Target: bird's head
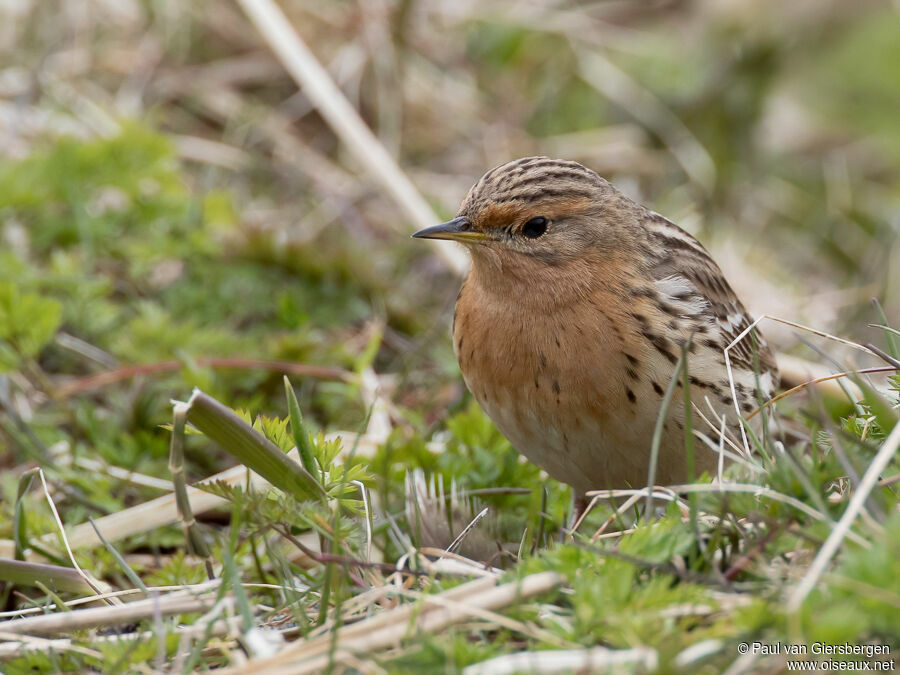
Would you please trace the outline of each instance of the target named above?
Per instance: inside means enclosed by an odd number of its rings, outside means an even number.
[[[512,161],[488,171],[471,189],[453,220],[416,232],[412,237],[453,240],[466,245],[472,255],[474,266],[498,268],[513,276],[534,274],[545,268],[555,268],[558,275],[567,264],[621,250],[634,238],[632,224],[638,221],[632,216],[638,207],[597,174],[576,162],[540,157],[530,157]]]

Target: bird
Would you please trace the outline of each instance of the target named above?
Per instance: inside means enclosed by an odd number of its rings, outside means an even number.
[[[451,240],[467,248],[472,262],[457,297],[451,330],[454,349],[465,385],[494,424],[519,452],[557,480],[570,485],[577,504],[584,508],[586,491],[647,486],[653,436],[664,397],[683,351],[687,360],[693,430],[704,426],[697,409],[718,428],[723,416],[733,438],[740,439],[740,419],[773,395],[779,379],[773,354],[715,261],[697,239],[661,215],[633,201],[596,172],[577,162],[537,156],[513,160],[487,171],[468,191],[454,219],[414,232],[414,238]],[[689,479],[683,390],[680,377],[664,416],[655,474],[657,485],[681,484]],[[699,442],[695,446],[695,476],[716,470],[720,455]],[[726,367],[725,348],[746,330],[746,336],[729,351],[734,387]]]

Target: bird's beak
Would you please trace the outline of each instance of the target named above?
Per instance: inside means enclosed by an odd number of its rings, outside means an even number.
[[[414,238],[439,239],[454,240],[462,243],[483,241],[490,239],[490,236],[482,232],[472,230],[471,222],[466,217],[458,217],[449,221],[420,230],[411,235]]]

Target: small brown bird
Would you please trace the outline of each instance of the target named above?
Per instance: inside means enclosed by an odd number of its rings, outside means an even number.
[[[413,237],[454,240],[467,246],[473,263],[457,299],[452,332],[455,350],[466,385],[496,425],[518,450],[558,480],[570,484],[579,496],[587,490],[645,486],[647,482],[652,436],[664,395],[683,347],[687,343],[692,402],[717,424],[724,413],[733,431],[738,423],[723,351],[752,321],[707,251],[696,239],[663,217],[633,202],[593,171],[575,162],[529,156],[489,170],[469,191],[454,220],[416,232]],[[758,381],[763,399],[770,397],[778,381],[774,358],[760,336],[748,336],[729,351],[739,407],[744,415],[756,407]],[[683,395],[674,396],[666,416],[656,475],[658,484],[680,483],[687,479]],[[719,455],[698,442],[695,447],[696,472],[715,471]],[[694,414],[694,426],[716,437]],[[709,413],[707,398],[717,415]]]

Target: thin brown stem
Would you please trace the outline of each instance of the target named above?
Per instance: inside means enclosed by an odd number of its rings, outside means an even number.
[[[320,379],[349,381],[353,376],[352,372],[337,367],[321,366],[284,361],[230,357],[197,357],[193,362],[204,367],[228,369],[261,370]],[[176,371],[185,366],[182,360],[170,360],[155,363],[127,366],[95,375],[77,379],[58,387],[56,391],[56,398],[65,398],[81,392],[94,390],[112,384],[140,376]]]

